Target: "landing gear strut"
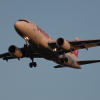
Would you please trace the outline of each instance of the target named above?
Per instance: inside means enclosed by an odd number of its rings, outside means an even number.
[[[32,58],[31,56],[30,58],[32,61],[33,62],[29,63],[30,68],[34,67],[32,66],[36,67],[37,65],[37,63],[32,60],[34,60],[33,56]]]
[[[61,63],[64,63],[65,60],[66,64],[68,62],[68,58],[66,57],[65,56],[65,51],[63,54],[63,58],[61,58]]]

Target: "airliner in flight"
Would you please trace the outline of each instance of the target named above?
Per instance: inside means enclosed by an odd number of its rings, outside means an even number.
[[[79,61],[77,60],[78,56],[78,53],[79,49],[84,49],[85,47],[88,51],[88,48],[93,47],[100,46],[100,39],[90,40],[78,40],[80,39],[76,37],[75,41],[69,41],[61,37],[56,40],[55,40],[51,37],[44,31],[41,28],[31,21],[26,19],[21,19],[14,23],[14,27],[16,31],[26,42],[22,48],[19,48],[14,45],[9,46],[8,51],[8,52],[1,54],[0,53],[0,58],[7,61],[11,59],[16,59],[20,60],[20,58],[29,58],[33,61],[30,63],[29,64],[30,68],[38,66],[36,62],[34,62],[34,58],[45,58],[45,59],[53,61],[59,65],[54,66],[54,68],[71,67],[69,68],[81,69],[81,65],[93,63],[100,62],[100,60],[93,60]]]

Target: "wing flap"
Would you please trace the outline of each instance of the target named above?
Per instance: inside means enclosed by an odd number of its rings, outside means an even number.
[[[94,63],[100,62],[100,60],[87,60],[85,61],[77,61],[78,64],[81,65]]]

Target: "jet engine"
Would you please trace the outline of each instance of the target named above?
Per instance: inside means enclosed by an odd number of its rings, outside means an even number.
[[[62,38],[58,38],[56,41],[56,45],[61,48],[65,51],[69,51],[70,49],[70,45],[68,41]]]
[[[8,48],[9,53],[13,56],[18,57],[16,58],[21,58],[23,55],[20,49],[19,50],[16,46],[12,45]]]

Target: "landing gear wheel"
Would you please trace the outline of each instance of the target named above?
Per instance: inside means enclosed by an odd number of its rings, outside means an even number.
[[[30,68],[34,67],[32,66],[36,67],[37,65],[36,61],[35,63],[34,60],[34,55],[31,55],[30,58],[32,61],[33,62],[29,63]]]
[[[29,63],[30,68],[34,67],[33,66],[33,63]]]
[[[62,57],[61,59],[61,63],[64,63],[64,59]]]
[[[36,67],[37,66],[36,62],[33,63],[34,67]]]
[[[68,60],[68,59],[66,58],[64,59],[67,64]]]
[[[36,67],[37,66],[36,62],[32,62],[34,63],[29,63],[30,68],[34,67],[32,66]]]

